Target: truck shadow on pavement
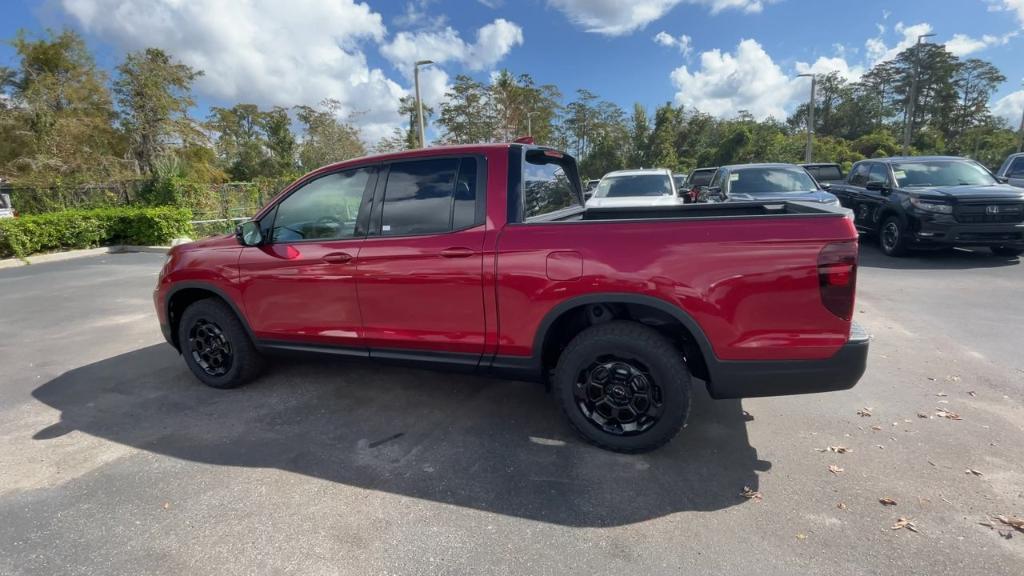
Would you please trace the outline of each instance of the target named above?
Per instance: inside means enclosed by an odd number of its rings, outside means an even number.
[[[276,468],[344,484],[517,517],[570,526],[619,526],[683,511],[713,511],[742,503],[744,486],[758,490],[758,472],[771,468],[748,443],[745,415],[738,400],[711,400],[701,386],[697,386],[689,425],[672,443],[653,453],[636,456],[615,454],[585,445],[568,427],[552,399],[540,385],[385,366],[359,361],[311,358],[276,362],[272,371],[243,389],[222,391],[206,388],[193,379],[179,356],[162,343],[71,370],[34,390],[33,397],[62,412],[60,422],[38,431],[33,438],[42,442],[76,430],[128,446],[189,461],[226,466]]]
[[[899,257],[886,256],[877,245],[875,239],[861,237],[860,242],[860,256],[859,265],[863,267],[914,270],[950,270],[1005,267],[1020,264],[1022,260],[1018,257],[995,256],[986,248],[961,249],[961,248],[937,251],[912,251],[905,256]]]

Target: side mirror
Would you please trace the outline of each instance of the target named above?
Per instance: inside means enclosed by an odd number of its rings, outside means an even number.
[[[250,220],[243,223],[237,226],[235,234],[237,241],[243,246],[258,246],[262,244],[264,239],[258,223]]]
[[[999,182],[1004,184],[1009,183],[1009,177],[1001,176],[997,176],[996,179]]]
[[[824,183],[820,184],[820,186],[823,190],[827,191],[831,190],[832,184],[830,183]]]
[[[884,182],[878,181],[870,181],[865,184],[865,188],[868,190],[879,191],[885,191],[886,189]]]

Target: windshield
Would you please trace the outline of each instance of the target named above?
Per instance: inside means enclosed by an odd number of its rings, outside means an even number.
[[[594,197],[601,198],[655,196],[672,195],[671,180],[664,174],[645,174],[643,175],[632,175],[610,176],[601,180],[595,192]]]
[[[705,186],[710,182],[716,170],[709,170],[707,171],[701,171],[692,173],[690,177],[689,184],[690,188]]]
[[[753,168],[734,171],[729,174],[729,194],[767,194],[807,192],[817,190],[817,186],[811,177],[802,169],[783,167],[767,167],[763,168]]]
[[[922,162],[893,163],[893,171],[898,188],[917,187],[978,185],[994,185],[998,183],[989,172],[976,163],[967,161],[928,161]]]

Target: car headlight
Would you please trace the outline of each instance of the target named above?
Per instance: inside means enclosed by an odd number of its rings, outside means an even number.
[[[920,198],[911,197],[910,201],[913,206],[924,211],[942,214],[952,214],[953,210],[953,206],[943,202],[920,199]]]

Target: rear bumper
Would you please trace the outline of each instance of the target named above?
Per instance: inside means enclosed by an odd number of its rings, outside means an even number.
[[[869,336],[865,330],[853,322],[849,339],[838,352],[829,358],[816,360],[756,361],[720,361],[709,367],[712,378],[708,385],[710,395],[717,399],[801,394],[843,390],[852,388],[865,372],[869,346]]]

